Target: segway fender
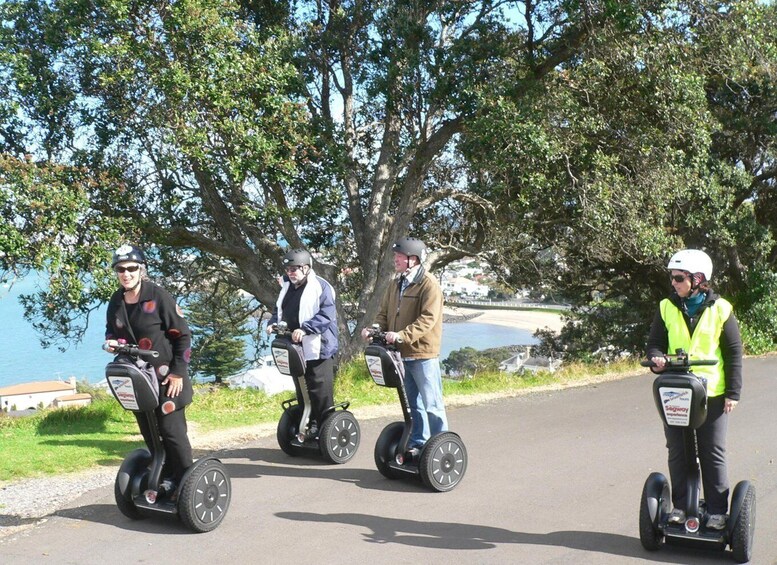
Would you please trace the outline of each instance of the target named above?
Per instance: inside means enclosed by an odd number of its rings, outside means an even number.
[[[730,511],[730,515],[727,523],[730,536],[736,523],[743,505],[746,496],[748,492],[752,487],[750,481],[745,480],[737,483],[731,497]]]
[[[141,448],[135,450],[126,456],[117,474],[116,483],[122,493],[129,497],[137,493],[137,486],[134,490],[132,483],[140,478],[138,470],[142,469],[148,465],[152,458],[150,453],[147,449]]]
[[[659,515],[660,511],[662,494],[668,483],[666,478],[663,474],[656,472],[652,472],[649,476],[645,484],[646,501],[652,523],[657,524],[660,517]]]

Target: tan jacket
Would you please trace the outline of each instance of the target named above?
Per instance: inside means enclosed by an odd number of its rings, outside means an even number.
[[[443,295],[437,280],[421,266],[416,273],[400,299],[399,276],[395,276],[383,299],[376,321],[383,331],[397,332],[403,342],[399,348],[402,357],[410,359],[431,359],[439,356],[442,336],[443,302]]]

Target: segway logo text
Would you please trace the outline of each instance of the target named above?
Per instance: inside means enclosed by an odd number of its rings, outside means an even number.
[[[108,380],[115,397],[125,410],[133,410],[137,411],[139,409],[133,384],[131,379],[122,377],[108,377]]]
[[[690,389],[662,387],[659,390],[662,402],[665,417],[667,425],[674,426],[681,426],[685,427],[689,425],[691,408],[692,395]]]
[[[381,386],[385,386],[385,381],[383,375],[382,366],[382,362],[380,357],[370,356],[365,356],[369,372],[373,379],[375,383]]]
[[[277,367],[280,372],[285,375],[291,375],[290,367],[289,358],[289,353],[287,350],[279,348],[272,348],[272,353]]]

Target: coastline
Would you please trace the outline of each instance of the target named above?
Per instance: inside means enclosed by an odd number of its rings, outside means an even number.
[[[519,310],[497,309],[486,309],[480,310],[475,307],[445,306],[443,311],[446,322],[452,322],[463,321],[524,329],[534,332],[538,330],[547,328],[554,332],[558,333],[563,326],[562,314],[556,311]]]

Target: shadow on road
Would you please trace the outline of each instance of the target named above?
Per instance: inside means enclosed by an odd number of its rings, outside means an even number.
[[[327,464],[323,459],[314,457],[291,457],[275,449],[251,448],[250,449],[234,450],[220,455],[222,461],[230,460],[225,464],[232,479],[252,479],[264,476],[276,476],[307,479],[316,478],[345,482],[364,489],[394,492],[429,492],[419,480],[387,480],[375,469],[366,469],[343,465]],[[244,459],[250,462],[245,464],[235,463],[234,459]],[[267,462],[265,466],[259,462]]]
[[[174,534],[183,535],[195,533],[186,528],[176,517],[164,517],[160,515],[153,515],[137,520],[130,519],[121,514],[115,505],[109,504],[91,504],[57,511],[53,515],[65,518],[93,522],[113,526],[125,530],[149,534],[166,535]]]
[[[638,538],[601,532],[571,531],[561,531],[544,534],[538,533],[518,532],[496,527],[460,523],[419,521],[349,513],[321,514],[302,512],[277,512],[276,516],[288,520],[310,522],[341,523],[362,527],[371,531],[364,534],[365,541],[378,544],[393,543],[433,549],[464,550],[481,550],[494,548],[502,544],[513,544],[554,546],[646,560],[650,562],[679,563],[708,563],[712,562],[731,563],[730,554],[722,552],[692,551],[685,548],[674,547],[658,552],[648,552],[642,548]]]

